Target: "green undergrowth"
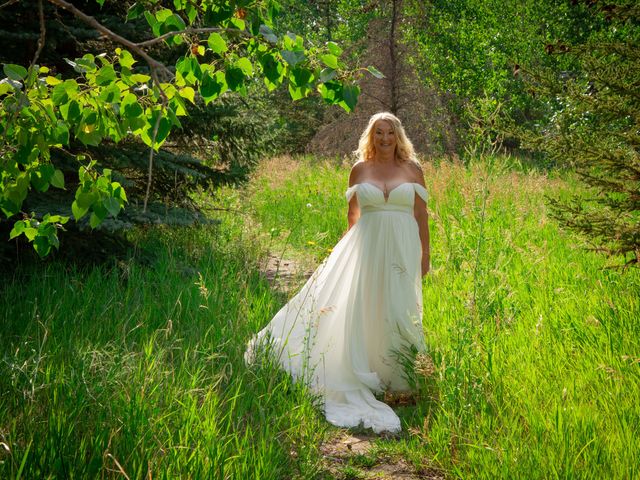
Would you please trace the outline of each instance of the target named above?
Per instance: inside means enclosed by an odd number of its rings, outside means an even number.
[[[149,256],[83,268],[58,261],[22,266],[2,279],[0,306],[0,478],[332,478],[318,445],[341,430],[327,425],[308,392],[270,364],[244,365],[243,356],[247,340],[267,323],[288,298],[270,287],[260,272],[268,252],[317,265],[346,231],[346,188],[349,166],[307,158],[266,160],[249,184],[241,189],[226,187],[198,198],[209,215],[222,221],[216,226],[138,230],[130,239]],[[511,159],[490,159],[466,165],[444,162],[423,164],[429,199],[433,271],[424,281],[424,331],[433,367],[412,374],[418,390],[416,405],[395,406],[404,426],[398,438],[379,437],[370,452],[336,471],[344,478],[363,477],[374,464],[401,458],[419,474],[461,478],[637,478],[640,474],[640,273],[607,267],[614,262],[585,249],[587,241],[562,231],[548,216],[544,196],[568,193],[578,187],[557,173],[525,169]]]
[[[242,358],[246,340],[275,312],[282,299],[271,290],[256,268],[261,252],[253,238],[247,236],[239,217],[228,216],[219,227],[169,229],[159,228],[137,233],[134,242],[155,254],[151,266],[141,266],[136,260],[83,269],[56,262],[21,268],[3,282],[1,300],[0,391],[0,478],[310,478],[319,472],[319,458],[315,449],[327,428],[313,406],[311,396],[271,365],[263,364],[247,369]]]
[[[579,188],[573,178],[563,173],[533,169],[508,158],[491,158],[465,165],[443,161],[423,164],[428,191],[433,271],[424,281],[424,332],[436,373],[417,377],[420,395],[416,406],[396,408],[403,420],[404,432],[400,440],[378,440],[378,455],[401,455],[422,472],[432,469],[460,478],[632,478],[640,477],[640,291],[640,271],[615,268],[616,262],[586,249],[589,241],[563,231],[547,214],[545,196],[562,196]],[[262,176],[255,181],[251,204],[264,231],[277,231],[291,248],[322,259],[346,229],[346,191],[348,168],[310,158],[283,177],[273,168],[264,167]]]

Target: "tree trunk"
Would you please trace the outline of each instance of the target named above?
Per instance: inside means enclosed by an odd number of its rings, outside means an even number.
[[[401,0],[393,0],[392,5],[392,10],[390,28],[389,38],[390,72],[389,79],[391,90],[391,103],[390,107],[391,113],[397,115],[398,111],[399,96],[398,93],[398,72],[397,49],[397,43],[396,39],[397,33],[397,25],[399,17],[399,11],[401,7]]]

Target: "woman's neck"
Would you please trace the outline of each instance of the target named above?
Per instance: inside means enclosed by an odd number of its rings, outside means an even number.
[[[378,163],[387,164],[393,163],[395,159],[395,152],[392,152],[383,154],[379,152],[375,152],[374,160]]]

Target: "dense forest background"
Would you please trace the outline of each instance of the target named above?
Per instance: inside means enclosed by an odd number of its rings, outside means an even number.
[[[401,117],[418,151],[427,159],[442,155],[465,160],[475,155],[500,152],[515,155],[535,165],[573,168],[593,189],[591,197],[554,202],[557,219],[593,239],[594,247],[621,256],[625,262],[637,263],[638,235],[638,127],[638,7],[632,2],[562,1],[493,1],[489,0],[431,1],[284,0],[269,3],[273,39],[298,38],[299,53],[332,44],[331,66],[344,69],[337,81],[348,81],[355,110],[350,113],[334,105],[340,100],[325,88],[337,74],[333,67],[315,71],[322,96],[309,84],[291,93],[281,79],[272,84],[254,72],[227,93],[208,98],[200,92],[180,105],[183,116],[156,154],[154,175],[147,175],[149,160],[141,137],[122,135],[96,138],[78,132],[67,139],[64,148],[52,147],[50,163],[70,186],[77,182],[78,157],[95,159],[99,170],[106,168],[128,194],[126,208],[116,217],[126,200],[119,198],[104,207],[94,203],[86,208],[97,216],[66,224],[69,231],[88,230],[88,223],[107,234],[149,221],[183,225],[202,220],[188,194],[195,188],[245,180],[260,158],[280,154],[350,155],[370,115],[386,109]],[[57,79],[73,78],[81,71],[72,58],[109,53],[122,46],[55,2],[40,2],[42,15],[34,15],[34,2],[8,2],[0,11],[1,62],[28,66],[37,53],[37,63],[46,66]],[[199,17],[182,2],[96,2],[89,0],[72,2],[80,10],[123,37],[139,43],[149,38],[151,22],[141,11],[155,12],[155,33],[178,30],[180,14],[197,26]],[[19,212],[34,220],[48,213],[70,217],[73,190],[48,189],[40,179],[54,178],[52,169],[31,174],[32,189],[8,174],[4,180],[5,216],[1,222],[3,236],[20,237],[27,224],[13,230]],[[147,49],[159,61],[181,72],[197,55],[197,36],[184,36],[190,41],[156,42]],[[213,2],[211,8],[229,13],[213,22],[241,19],[254,2]],[[38,230],[34,244],[48,254],[58,243],[56,229],[50,227],[46,236]],[[7,77],[3,91],[3,124],[10,126],[12,97]],[[118,108],[121,99],[111,100],[103,93],[97,100],[109,109]],[[11,152],[17,139],[5,134],[4,152]],[[15,247],[3,242],[3,258],[10,258]],[[132,70],[149,74],[149,66],[140,61]],[[178,12],[175,17],[156,19],[176,6]],[[237,38],[225,37],[230,47]]]

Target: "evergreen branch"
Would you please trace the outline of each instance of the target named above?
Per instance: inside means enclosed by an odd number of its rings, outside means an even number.
[[[240,34],[248,38],[252,37],[251,35],[241,30],[218,27],[208,27],[204,28],[188,28],[183,30],[168,32],[158,37],[135,44],[139,47],[146,47],[160,42],[168,38],[179,35],[186,34],[194,34],[218,32]]]

